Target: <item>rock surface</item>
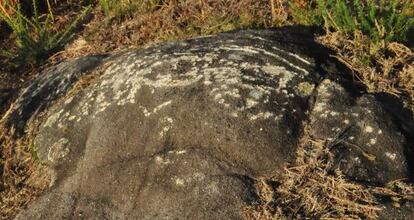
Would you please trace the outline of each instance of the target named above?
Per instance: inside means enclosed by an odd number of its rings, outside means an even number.
[[[311,133],[313,137],[340,143],[335,148],[336,162],[338,167],[347,175],[359,181],[367,182],[384,185],[388,182],[398,179],[405,178],[409,175],[409,171],[405,151],[408,144],[407,141],[395,123],[391,115],[387,113],[379,102],[371,95],[366,95],[356,98],[352,96],[341,86],[329,80],[324,80],[318,87],[316,96],[316,100],[311,116]]]
[[[33,116],[49,107],[54,101],[66,94],[79,79],[86,74],[91,71],[104,61],[105,56],[88,56],[61,63],[45,70],[30,86],[23,90],[21,94],[12,107],[4,119],[5,126],[14,127],[18,133],[22,133],[27,123]]]
[[[284,30],[269,30],[265,31],[243,31],[173,43],[166,43],[159,46],[98,60],[93,66],[108,65],[101,77],[91,86],[55,105],[44,120],[35,139],[39,158],[53,170],[54,176],[50,189],[18,216],[17,219],[236,219],[242,218],[240,207],[258,202],[253,177],[279,175],[287,164],[294,161],[296,147],[305,123],[311,123],[315,137],[337,140],[337,134],[346,129],[346,141],[357,148],[338,149],[344,157],[338,158],[338,164],[350,177],[379,183],[406,177],[409,172],[404,151],[407,146],[406,140],[385,110],[371,96],[356,97],[347,93],[341,84],[324,79],[320,59],[326,58],[322,48],[313,42],[312,38],[299,32],[288,32]],[[53,74],[66,74],[59,70]]]

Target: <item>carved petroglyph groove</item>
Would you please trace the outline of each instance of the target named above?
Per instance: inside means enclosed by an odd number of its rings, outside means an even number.
[[[259,104],[269,102],[269,96],[273,91],[287,98],[303,94],[295,94],[287,90],[288,84],[292,79],[297,77],[302,79],[309,74],[307,70],[294,64],[276,53],[282,53],[300,62],[304,65],[310,65],[309,61],[295,54],[290,53],[276,47],[271,47],[274,51],[248,46],[241,46],[232,45],[228,46],[221,46],[200,56],[193,53],[176,52],[166,57],[160,52],[143,56],[137,60],[135,52],[126,53],[106,69],[99,84],[92,86],[88,95],[89,103],[82,103],[81,114],[68,116],[54,115],[45,125],[50,126],[56,122],[60,123],[65,120],[79,122],[82,116],[87,116],[93,112],[94,116],[105,111],[113,102],[120,106],[136,103],[136,97],[142,87],[148,87],[152,90],[173,87],[185,87],[197,84],[201,86],[211,87],[209,96],[218,104],[226,108],[230,108],[230,100],[241,99],[240,91],[248,91],[249,97],[241,101],[245,104],[229,114],[234,117],[238,117],[240,112],[247,110],[253,110],[248,116],[250,120],[267,119],[272,117],[276,120],[280,120],[280,116],[267,111],[254,113],[255,109]],[[271,57],[284,65],[267,64],[263,65],[247,62],[235,63],[231,59],[225,60],[219,59],[220,53],[229,51],[242,52],[241,54],[233,53],[228,58],[243,59],[244,55],[249,56],[258,54]],[[271,80],[274,86],[264,85],[251,85],[255,77],[243,74],[242,69],[262,75]],[[168,105],[172,105],[171,101],[166,101],[165,105],[152,107],[140,106],[139,108],[145,116],[149,117]],[[190,68],[177,74],[179,62],[186,62],[190,64]],[[221,65],[211,68],[210,64],[218,61]],[[157,68],[165,68],[164,73],[157,72]],[[193,47],[192,52],[198,49]],[[161,136],[165,133],[161,131]]]

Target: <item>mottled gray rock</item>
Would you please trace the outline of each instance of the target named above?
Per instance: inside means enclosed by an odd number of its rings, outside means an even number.
[[[401,204],[400,207],[397,207],[393,206],[391,202],[388,203],[383,206],[383,210],[380,213],[378,219],[382,220],[395,219],[400,219],[409,220],[414,219],[414,202],[412,201],[410,202],[406,201]]]
[[[405,151],[408,144],[390,114],[388,114],[380,103],[371,95],[364,95],[357,98],[353,96],[340,85],[329,80],[324,80],[318,87],[313,110],[310,117],[311,121],[311,132],[313,137],[332,141],[337,146],[333,146],[337,156],[336,160],[337,166],[349,176],[359,181],[369,182],[379,184],[384,184],[393,180],[406,178],[409,174]]]
[[[352,108],[348,114],[361,113],[363,107],[375,108],[375,101],[366,96],[358,99],[349,95],[344,96],[346,108],[338,109],[336,105],[321,105],[329,101],[330,87],[343,91],[342,87],[334,83],[318,85],[322,78],[320,59],[325,59],[326,55],[310,36],[282,30],[243,31],[173,43],[168,43],[143,50],[126,52],[121,55],[104,60],[106,68],[101,76],[94,84],[54,106],[45,118],[35,139],[35,144],[40,160],[49,166],[54,173],[51,188],[17,217],[19,219],[241,219],[241,206],[257,202],[256,190],[253,186],[253,177],[279,175],[287,164],[294,161],[296,149],[304,124],[310,122],[315,128],[314,136],[331,139],[345,118],[328,117],[334,122],[326,121],[319,113],[319,108],[333,112],[345,112]],[[372,108],[371,112],[349,120],[349,125],[355,121],[367,123],[378,133],[381,128],[385,138],[377,137],[375,145],[385,144],[398,161],[405,159],[401,151],[404,146],[404,136],[398,134],[398,128],[390,122],[387,130],[382,122],[377,122],[377,117],[387,117],[386,112]],[[351,176],[359,177],[349,166],[356,166],[368,169],[367,174],[376,182],[404,176],[407,172],[406,164],[396,167],[385,165],[383,170],[378,170],[375,164],[365,163],[363,167],[352,162],[345,170]],[[370,141],[373,137],[366,134],[355,133],[355,143]],[[389,157],[381,154],[376,158],[395,164]],[[374,171],[366,167],[373,165]]]
[[[6,126],[15,128],[18,133],[22,133],[25,127],[27,122],[32,116],[48,107],[56,100],[67,93],[78,80],[84,75],[88,73],[104,61],[104,56],[88,56],[64,62],[46,69],[30,86],[23,90],[21,94],[14,104],[8,115],[3,119]]]

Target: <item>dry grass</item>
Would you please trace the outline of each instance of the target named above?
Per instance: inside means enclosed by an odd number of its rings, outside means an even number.
[[[394,43],[383,44],[373,52],[369,42],[370,39],[357,30],[352,37],[339,32],[329,32],[325,35],[318,38],[319,42],[337,52],[336,57],[353,71],[356,79],[362,82],[366,85],[368,92],[385,92],[402,98],[405,102],[407,107],[414,111],[414,53],[407,47],[402,44]]]
[[[11,219],[31,201],[39,195],[43,190],[47,188],[50,176],[43,165],[35,161],[36,159],[35,153],[30,138],[34,132],[34,127],[29,128],[27,136],[22,138],[13,138],[14,134],[13,129],[7,129],[0,125],[0,138],[1,156],[0,163],[2,170],[0,185],[0,219]]]
[[[93,13],[95,17],[86,27],[86,29],[78,38],[75,44],[84,44],[75,52],[69,50],[74,46],[68,44],[66,52],[60,54],[64,57],[72,57],[82,54],[93,54],[111,52],[128,48],[141,46],[164,41],[184,39],[202,35],[209,35],[241,28],[266,28],[284,25],[288,23],[287,5],[285,0],[251,0],[233,1],[223,0],[201,1],[175,1],[171,0],[165,2],[161,5],[150,7],[144,4],[137,8],[134,15],[126,17],[122,21],[114,20],[107,22],[102,22],[105,18],[104,14],[97,8]]]
[[[257,181],[257,187],[262,203],[258,205],[250,207],[245,207],[244,212],[248,219],[349,219],[376,219],[382,208],[379,204],[379,198],[389,197],[395,202],[395,206],[398,206],[399,202],[409,200],[413,201],[414,191],[412,186],[400,181],[391,182],[387,187],[371,187],[347,180],[340,170],[332,170],[334,156],[332,152],[332,142],[328,142],[324,140],[316,140],[311,138],[306,131],[298,147],[296,163],[291,167],[287,168],[283,177],[279,178],[259,178]]]

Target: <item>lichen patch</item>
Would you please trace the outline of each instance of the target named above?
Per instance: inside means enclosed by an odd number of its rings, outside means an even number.
[[[160,165],[167,165],[171,163],[172,162],[168,159],[164,158],[161,156],[157,155],[155,158],[156,163]]]
[[[166,117],[161,120],[161,125],[164,127],[162,127],[160,132],[159,133],[159,134],[161,138],[164,137],[167,132],[172,128],[173,124],[173,119],[169,117]]]
[[[61,110],[55,113],[48,117],[48,118],[44,124],[43,126],[46,127],[52,127],[59,119],[64,110],[62,108]]]
[[[51,146],[50,147],[47,155],[47,159],[51,162],[53,163],[58,161],[64,158],[69,154],[70,150],[67,146],[69,144],[69,140],[65,138],[61,138]]]
[[[314,88],[315,90],[315,85],[311,83],[307,82],[300,82],[296,88],[296,91],[299,96],[305,97],[310,96],[313,92]]]
[[[248,118],[251,120],[263,119],[267,119],[274,116],[274,114],[270,112],[261,112],[255,115],[252,115]]]
[[[395,160],[397,155],[395,153],[385,152],[385,156],[387,157],[391,160]]]
[[[372,127],[368,125],[364,127],[364,132],[368,133],[372,133],[374,131],[373,127]]]
[[[185,180],[177,177],[177,178],[174,179],[175,184],[178,186],[184,186],[185,184]]]
[[[163,108],[171,104],[173,102],[170,100],[168,101],[167,101],[154,108],[153,111],[154,115],[156,113]]]

